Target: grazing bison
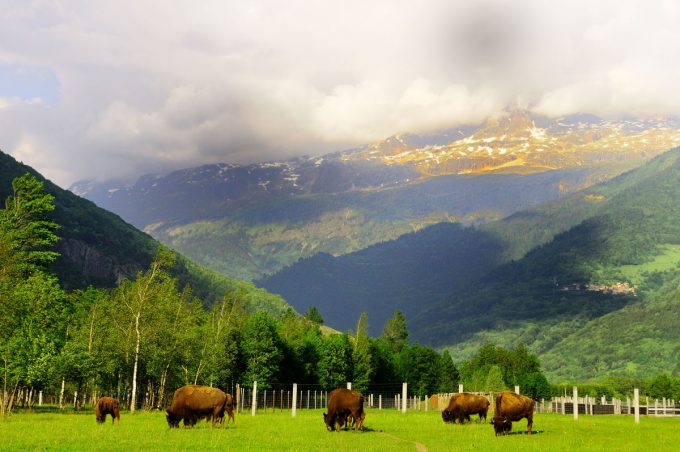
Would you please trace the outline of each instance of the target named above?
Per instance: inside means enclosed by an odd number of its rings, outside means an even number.
[[[512,422],[518,421],[523,418],[527,418],[527,431],[530,435],[533,422],[534,402],[531,398],[513,393],[515,392],[504,391],[499,394],[496,400],[494,417],[491,422],[494,426],[496,436],[504,435],[511,431],[512,427]]]
[[[120,423],[119,404],[116,398],[108,397],[103,397],[98,400],[95,409],[96,419],[98,423],[104,423],[108,414],[110,414],[112,418],[112,423],[115,423],[116,419]]]
[[[469,393],[458,393],[451,397],[448,407],[442,411],[442,417],[445,423],[455,423],[457,419],[461,425],[466,421],[470,421],[470,415],[478,414],[480,421],[486,421],[488,410],[490,403],[485,397]]]
[[[354,421],[355,431],[359,429],[363,429],[365,414],[363,410],[363,404],[364,400],[363,395],[355,391],[340,388],[333,390],[328,396],[328,406],[327,404],[328,413],[323,413],[325,423],[328,431],[337,430],[347,424],[351,417]]]
[[[224,392],[216,388],[196,385],[188,385],[180,388],[175,391],[171,405],[166,411],[166,417],[168,424],[171,428],[179,427],[179,422],[183,419],[185,427],[190,427],[196,424],[198,420],[212,417],[213,428],[219,419],[224,426],[224,415],[227,396]]]
[[[229,419],[235,423],[234,414],[234,410],[235,400],[232,395],[227,393],[226,395],[225,410],[227,414],[228,418],[227,418],[226,422],[229,423]],[[205,416],[206,421],[213,421],[213,414],[211,413]]]

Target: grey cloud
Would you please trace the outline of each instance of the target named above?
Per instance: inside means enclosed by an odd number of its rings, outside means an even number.
[[[0,99],[0,147],[31,164],[64,186],[83,177],[108,178],[159,171],[217,161],[241,163],[325,152],[366,143],[399,132],[417,132],[477,121],[515,102],[550,116],[585,111],[603,115],[677,113],[680,97],[674,83],[680,76],[678,9],[674,2],[661,2],[652,7],[641,1],[564,2],[489,0],[471,2],[384,0],[365,2],[357,0],[338,1],[172,2],[148,1],[50,3],[49,9],[40,2],[0,2],[0,64],[25,64],[49,68],[59,77],[60,94],[56,105],[31,104]]]

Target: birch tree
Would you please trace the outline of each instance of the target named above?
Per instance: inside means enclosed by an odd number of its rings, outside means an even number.
[[[145,340],[152,336],[158,325],[154,323],[156,319],[156,310],[155,301],[161,299],[159,295],[162,284],[170,278],[164,270],[173,264],[173,256],[168,250],[161,248],[147,271],[139,274],[134,282],[124,281],[114,293],[114,304],[118,306],[113,312],[117,327],[127,339],[127,345],[131,348],[129,355],[132,361],[130,412],[135,412],[137,407],[138,379],[139,367]]]

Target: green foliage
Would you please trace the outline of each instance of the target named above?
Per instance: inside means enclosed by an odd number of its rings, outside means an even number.
[[[7,262],[11,261],[20,266],[23,273],[30,273],[44,268],[58,257],[57,253],[48,249],[58,240],[55,232],[59,226],[47,217],[48,213],[54,210],[53,196],[45,192],[43,183],[39,181],[32,175],[28,173],[12,181],[12,195],[7,198],[4,209],[0,210],[0,241],[6,244],[6,252],[12,252],[18,254],[13,258],[4,257],[3,261]]]
[[[352,360],[352,353],[349,338],[346,334],[336,334],[326,337],[321,346],[321,357],[318,364],[318,368],[319,382],[324,389],[331,390],[340,387],[345,387],[346,382],[350,381],[353,370],[351,366]]]
[[[249,318],[243,328],[243,347],[246,363],[244,381],[246,385],[251,385],[253,381],[257,381],[259,388],[265,389],[270,387],[278,373],[282,357],[281,348],[281,340],[275,319],[269,314],[265,312],[258,312]]]
[[[382,384],[386,382],[394,382],[400,380],[397,360],[397,356],[382,337],[377,339],[370,339],[371,368],[373,369],[373,373],[372,384]]]
[[[410,391],[421,397],[427,395],[436,393],[439,386],[440,368],[439,364],[440,356],[432,349],[418,344],[414,344],[404,348],[401,352],[399,356],[400,367],[403,381],[408,382]]]
[[[520,385],[522,393],[532,396],[545,394],[550,392],[550,387],[546,378],[541,371],[537,357],[529,352],[524,344],[519,344],[513,349],[506,349],[488,342],[481,346],[476,354],[461,364],[461,378],[465,386],[473,390],[498,391]]]
[[[442,354],[439,360],[439,381],[438,392],[448,393],[457,391],[459,379],[460,378],[459,371],[447,349]]]
[[[305,318],[310,321],[317,324],[322,324],[324,323],[323,318],[321,314],[318,309],[314,306],[310,306],[306,312],[305,311],[304,318]]]
[[[239,362],[242,352],[237,345],[242,341],[241,331],[247,319],[245,308],[245,303],[241,297],[242,293],[226,293],[221,303],[213,305],[208,319],[203,328],[198,329],[199,333],[204,344],[203,350],[205,365],[203,381],[208,381],[219,387],[231,387],[240,378]]]
[[[666,373],[662,373],[648,381],[645,387],[645,394],[651,398],[660,400],[664,398],[676,400],[680,398],[680,378],[670,376]]]
[[[381,337],[392,351],[395,353],[400,353],[408,343],[409,332],[407,328],[405,316],[401,311],[395,309],[393,318],[388,319],[381,333]]]
[[[373,371],[371,362],[370,345],[368,334],[368,315],[363,311],[358,320],[354,346],[352,354],[353,370],[353,389],[362,392],[367,389],[372,377]]]
[[[523,373],[518,379],[518,383],[521,389],[522,394],[529,396],[535,400],[548,399],[552,396],[552,391],[549,382],[543,373],[538,371]]]
[[[493,392],[497,393],[506,389],[506,386],[504,382],[500,367],[497,365],[492,365],[489,371],[484,384],[484,390],[489,392]]]

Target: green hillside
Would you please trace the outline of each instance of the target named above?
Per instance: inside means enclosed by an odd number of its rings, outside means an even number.
[[[562,199],[514,215],[494,223],[471,228],[429,227],[409,237],[340,257],[320,256],[304,261],[262,281],[264,287],[281,294],[298,309],[315,304],[330,322],[356,309],[376,309],[390,305],[407,313],[410,329],[418,340],[448,348],[456,360],[466,358],[487,339],[507,347],[523,341],[542,358],[547,374],[554,379],[589,378],[612,374],[639,376],[676,371],[678,354],[672,343],[677,337],[672,321],[676,314],[674,291],[680,284],[680,221],[680,149],[675,149],[613,180]]]
[[[11,193],[11,183],[13,179],[26,173],[31,173],[44,182],[46,191],[54,196],[55,209],[51,216],[60,227],[56,234],[61,238],[55,247],[60,256],[53,266],[63,286],[68,289],[83,288],[92,285],[96,287],[114,287],[123,277],[132,277],[139,271],[146,269],[153,258],[159,245],[154,239],[125,222],[120,217],[98,207],[93,203],[60,188],[44,178],[32,168],[15,161],[12,157],[0,152],[0,199],[5,200]],[[279,314],[290,307],[282,298],[257,288],[252,284],[227,277],[192,262],[178,254],[173,271],[183,285],[189,285],[197,296],[209,304],[221,299],[226,291],[240,290],[245,293],[252,310],[263,309]]]
[[[593,184],[593,180],[610,177],[632,166],[631,161],[621,165],[529,174],[447,175],[389,188],[275,197],[253,201],[244,206],[233,206],[229,209],[216,207],[210,211],[211,217],[185,222],[161,222],[144,228],[160,241],[214,270],[248,280],[260,278],[317,253],[326,253],[336,256],[353,252],[441,222],[459,222],[463,224],[482,224],[500,219],[510,214],[563,196],[580,186]]]
[[[590,209],[582,208],[583,202],[567,205],[556,203],[553,211],[588,218],[514,262],[500,266],[480,280],[475,290],[452,297],[420,315],[413,323],[423,338],[449,347],[460,357],[482,340],[492,340],[502,344],[524,341],[543,358],[544,367],[553,378],[583,378],[613,374],[642,375],[677,371],[677,329],[671,320],[677,311],[677,288],[680,282],[680,222],[680,150],[676,149],[654,160],[647,165],[582,194],[582,199],[598,204]],[[533,231],[536,227],[526,222],[524,230]],[[493,227],[502,231],[502,222]]]

